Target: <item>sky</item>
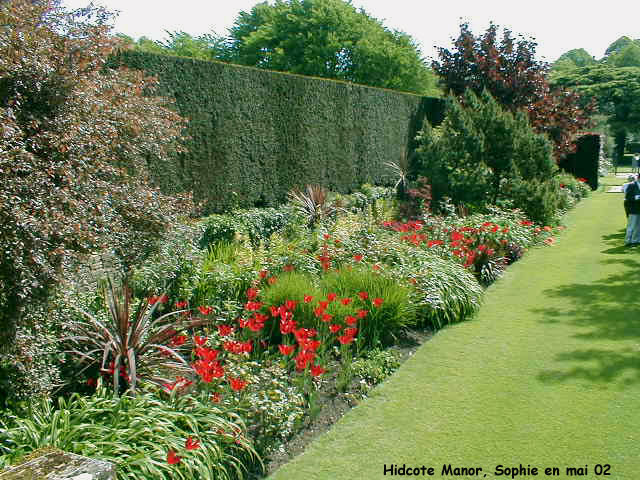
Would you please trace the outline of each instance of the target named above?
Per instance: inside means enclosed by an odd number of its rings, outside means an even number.
[[[386,27],[404,32],[412,36],[420,46],[423,56],[428,58],[436,56],[435,46],[449,48],[452,44],[452,37],[457,36],[461,20],[469,22],[472,32],[478,34],[484,32],[491,21],[501,27],[507,27],[515,34],[520,34],[537,41],[537,59],[552,62],[568,50],[581,47],[598,59],[602,57],[607,47],[616,39],[625,35],[635,39],[640,37],[640,2],[633,0],[612,0],[605,2],[591,2],[571,0],[504,1],[500,0],[437,0],[433,2],[426,0],[352,0],[353,5],[366,10],[368,14],[382,21]],[[240,11],[249,11],[259,1],[255,0],[94,0],[95,3],[120,12],[114,30],[137,39],[143,35],[157,41],[167,38],[165,31],[183,31],[195,36],[212,32],[225,36]],[[63,5],[73,8],[86,6],[90,0],[62,0]]]

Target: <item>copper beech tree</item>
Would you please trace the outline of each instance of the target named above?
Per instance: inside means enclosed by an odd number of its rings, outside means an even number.
[[[172,153],[179,150],[185,120],[168,108],[166,99],[151,96],[156,83],[139,72],[105,69],[105,59],[118,45],[118,40],[110,34],[112,14],[101,8],[90,7],[70,12],[61,7],[58,1],[5,0],[0,2],[0,316],[0,347],[10,346],[25,305],[44,299],[60,278],[61,266],[66,259],[99,249],[107,249],[117,256],[126,269],[147,255],[177,209],[179,200],[167,198],[150,184],[149,167],[161,169]]]
[[[438,48],[438,59],[433,61],[432,67],[439,76],[447,93],[461,97],[467,88],[479,95],[486,89],[502,106],[513,113],[518,110],[526,110],[531,124],[537,133],[546,133],[554,145],[554,155],[557,161],[575,148],[573,142],[577,133],[589,127],[591,123],[590,117],[595,111],[594,103],[583,107],[579,94],[563,89],[550,87],[547,77],[549,66],[535,58],[537,43],[522,37],[515,39],[510,30],[504,28],[502,37],[498,39],[498,26],[491,24],[484,34],[475,37],[467,23],[462,23],[458,38],[454,40],[454,49]]]

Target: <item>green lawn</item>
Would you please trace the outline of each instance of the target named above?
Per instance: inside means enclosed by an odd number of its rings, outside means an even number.
[[[424,346],[369,398],[308,447],[305,453],[276,472],[271,480],[307,479],[348,480],[397,478],[401,476],[383,475],[384,465],[433,466],[436,473],[421,478],[513,478],[494,475],[496,465],[539,467],[538,475],[521,475],[514,478],[574,478],[565,474],[566,467],[588,467],[588,474],[576,478],[626,480],[640,480],[640,252],[640,248],[623,248],[625,219],[621,194],[597,192],[581,203],[566,219],[568,228],[553,247],[532,250],[487,291],[484,305],[476,319],[443,330]],[[442,476],[442,465],[484,468],[480,476]],[[596,465],[609,465],[609,476],[595,474]],[[545,476],[544,467],[559,467],[560,476]],[[624,180],[607,178],[603,183],[620,184]]]

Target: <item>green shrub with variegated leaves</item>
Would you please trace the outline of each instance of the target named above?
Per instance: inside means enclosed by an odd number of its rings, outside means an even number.
[[[171,480],[232,480],[245,478],[249,466],[259,464],[260,460],[248,439],[245,424],[237,414],[217,407],[205,396],[182,395],[163,400],[148,392],[134,397],[113,395],[100,387],[92,397],[84,397],[74,393],[69,399],[59,398],[56,406],[48,399],[32,404],[27,416],[21,418],[11,415],[0,421],[0,467],[6,467],[19,458],[38,448],[50,446],[69,452],[114,463],[117,468],[118,479]],[[178,463],[169,464],[170,453]]]

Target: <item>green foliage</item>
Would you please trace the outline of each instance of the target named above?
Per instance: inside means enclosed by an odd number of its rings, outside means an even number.
[[[480,306],[483,290],[474,275],[459,264],[448,259],[442,258],[427,250],[411,248],[409,244],[405,243],[396,246],[397,257],[389,273],[398,279],[406,279],[407,285],[411,285],[413,289],[412,296],[417,306],[417,317],[419,325],[426,325],[436,328],[441,328],[446,325],[459,322],[469,318],[477,311]]]
[[[34,303],[26,306],[21,323],[17,328],[13,351],[9,354],[0,359],[0,409],[8,406],[13,407],[32,398],[47,396],[60,384],[61,378],[60,366],[62,357],[59,338],[65,317],[62,311],[60,298],[56,294],[45,303]]]
[[[572,68],[588,66],[596,63],[595,58],[588,53],[585,49],[582,48],[578,49],[573,49],[560,56],[553,65],[553,70],[560,70]]]
[[[247,379],[249,383],[242,403],[238,405],[239,411],[246,420],[247,429],[254,440],[256,450],[261,454],[266,454],[275,450],[295,433],[304,417],[306,403],[303,392],[291,380],[290,373],[279,365],[268,365],[256,362],[248,362],[243,365],[245,371],[242,377]]]
[[[557,189],[550,182],[557,170],[551,156],[551,145],[544,137],[533,132],[525,115],[519,112],[514,115],[501,109],[495,100],[486,91],[479,97],[468,90],[464,98],[465,106],[454,99],[450,99],[446,118],[439,133],[426,123],[418,138],[419,143],[418,156],[412,168],[414,175],[427,177],[431,181],[433,202],[437,205],[444,197],[450,197],[454,204],[476,211],[505,200],[513,200],[515,208],[521,208],[532,220],[547,224],[557,209]]]
[[[277,280],[274,284],[264,288],[261,293],[261,301],[268,305],[279,306],[284,304],[288,300],[292,300],[297,302],[297,307],[295,313],[295,319],[300,327],[309,328],[313,328],[317,327],[319,322],[314,313],[315,304],[303,302],[305,295],[310,295],[316,300],[323,297],[323,291],[314,284],[312,275],[294,272],[289,272],[278,275]],[[269,338],[270,343],[275,344],[280,343],[281,335],[277,324],[273,322]]]
[[[292,190],[289,194],[289,198],[290,202],[298,213],[300,215],[305,218],[308,228],[313,229],[317,224],[321,224],[335,217],[336,211],[335,206],[329,202],[328,193],[327,189],[318,185],[307,185],[304,191],[296,189]]]
[[[126,389],[134,395],[141,382],[149,382],[160,386],[170,381],[167,374],[190,376],[192,369],[177,344],[173,345],[170,340],[181,330],[209,323],[207,319],[198,319],[181,315],[185,310],[166,312],[159,316],[155,315],[156,311],[168,302],[167,298],[144,299],[138,303],[135,313],[132,309],[131,290],[126,286],[107,280],[103,286],[103,294],[108,313],[106,317],[85,311],[80,311],[82,317],[69,323],[67,327],[70,335],[64,339],[69,343],[69,352],[77,358],[82,367],[77,373],[80,374],[87,370],[95,374],[108,374],[115,393]]]
[[[16,459],[38,448],[49,446],[88,457],[109,461],[116,465],[119,480],[131,478],[146,479],[189,479],[228,480],[245,478],[247,465],[260,461],[247,438],[244,424],[236,414],[216,407],[207,397],[181,396],[164,401],[147,392],[136,397],[112,396],[102,387],[92,397],[85,397],[75,394],[66,400],[60,397],[56,408],[47,399],[31,405],[27,416],[20,418],[13,416],[0,421],[0,467],[9,465]],[[182,457],[179,465],[169,465],[166,458],[170,449]],[[185,442],[190,437],[200,442],[200,448],[186,451]]]
[[[606,64],[599,64],[554,75],[553,81],[555,85],[570,88],[580,93],[584,98],[596,101],[601,112],[608,116],[608,123],[613,133],[616,137],[617,159],[620,160],[625,150],[625,144],[627,132],[639,131],[640,127],[640,67],[625,67],[619,68]]]
[[[393,278],[364,267],[354,267],[329,272],[320,278],[320,287],[326,295],[331,292],[336,293],[340,298],[349,297],[354,298],[354,304],[359,309],[369,310],[367,317],[358,323],[358,334],[360,345],[366,348],[389,344],[394,340],[404,327],[416,325],[416,306],[412,299],[412,292],[409,287],[401,284]],[[358,296],[358,292],[367,292],[369,297],[365,300],[361,300]],[[372,303],[375,298],[383,299],[383,303],[377,307]],[[328,313],[335,313],[329,308]],[[336,305],[337,311],[341,307]]]
[[[255,277],[251,252],[247,248],[236,243],[220,242],[211,246],[208,253],[195,277],[186,282],[189,286],[193,286],[192,291],[183,290],[184,299],[190,299],[191,305],[199,305],[222,306],[228,303],[237,304],[243,302],[247,290],[251,285]]]
[[[361,379],[361,390],[364,395],[373,387],[381,383],[395,371],[400,365],[398,358],[392,351],[386,350],[381,350],[376,348],[367,352],[365,356],[354,361],[352,365],[352,373]]]
[[[634,43],[625,47],[621,50],[608,58],[607,63],[615,65],[617,67],[640,67],[640,45]]]
[[[166,107],[169,100],[154,97],[155,81],[137,72],[103,69],[105,58],[118,42],[109,35],[110,14],[102,8],[89,8],[73,13],[66,12],[57,2],[33,2],[26,0],[0,2],[0,121],[4,129],[0,139],[0,240],[3,250],[0,260],[0,350],[10,350],[26,304],[44,301],[61,277],[62,266],[72,258],[106,247],[118,257],[126,272],[154,250],[156,241],[178,209],[177,199],[164,196],[149,184],[149,162],[164,170],[167,158],[181,148],[179,143],[184,120]]]
[[[295,211],[294,207],[284,206],[277,208],[259,208],[244,210],[236,210],[228,214],[213,214],[206,218],[202,224],[203,233],[200,242],[200,247],[205,248],[220,242],[231,242],[244,236],[248,238],[252,246],[256,247],[262,242],[268,243],[272,234],[279,232],[285,232],[294,227],[300,220]]]
[[[559,163],[559,167],[563,170],[579,178],[583,179],[590,188],[594,190],[598,189],[598,183],[601,149],[602,136],[598,134],[585,134],[576,141],[576,151],[570,154]]]
[[[516,40],[509,29],[504,28],[501,40],[498,34],[498,26],[492,23],[483,35],[475,36],[471,31],[468,23],[461,23],[459,36],[454,40],[454,49],[438,48],[438,60],[433,60],[433,68],[442,80],[446,93],[461,97],[467,88],[479,95],[486,89],[503,108],[513,112],[521,111],[527,114],[535,131],[546,135],[553,142],[555,158],[559,159],[573,150],[573,140],[577,133],[589,127],[591,123],[590,116],[593,112],[593,105],[583,103],[577,93],[557,88],[551,88],[547,78],[548,64],[535,58],[537,43],[532,39],[527,39],[521,36]]]
[[[385,162],[396,157],[409,146],[425,115],[436,124],[442,108],[440,100],[333,81],[298,76],[227,64],[132,51],[124,51],[111,59],[110,65],[125,65],[157,76],[161,86],[160,93],[176,98],[176,110],[190,119],[186,131],[191,138],[186,144],[189,152],[176,155],[170,168],[154,168],[153,176],[167,192],[190,190],[206,214],[256,206],[275,206],[285,202],[289,191],[307,184],[317,184],[341,193],[349,193],[365,183],[381,185],[390,184],[392,180]]]
[[[234,215],[218,214],[214,214],[209,216],[204,220],[202,225],[203,229],[203,234],[200,241],[200,247],[203,248],[222,242],[228,243],[233,241],[239,228],[238,222]]]
[[[621,51],[625,48],[633,44],[634,42],[632,39],[626,36],[622,36],[616,40],[608,46],[605,52],[605,56],[609,56],[613,54],[617,53]]]
[[[201,228],[195,225],[175,221],[170,229],[159,244],[158,251],[147,259],[134,269],[130,280],[133,296],[137,298],[144,298],[153,294],[157,295],[166,294],[173,299],[184,297],[184,291],[190,291],[189,279],[194,276],[202,260],[202,253],[198,246],[198,242],[201,237]]]
[[[559,183],[555,177],[547,180],[533,179],[518,179],[510,182],[510,187],[509,196],[513,201],[514,205],[523,210],[527,216],[537,223],[545,224],[552,224],[556,222],[556,216],[559,211],[561,204],[560,188]]]
[[[432,93],[437,91],[433,74],[425,64],[415,41],[405,33],[391,30],[365,12],[342,0],[278,0],[274,5],[264,2],[256,4],[249,12],[240,12],[230,32],[231,60],[235,63],[268,69],[341,80],[373,86],[419,93]]]

